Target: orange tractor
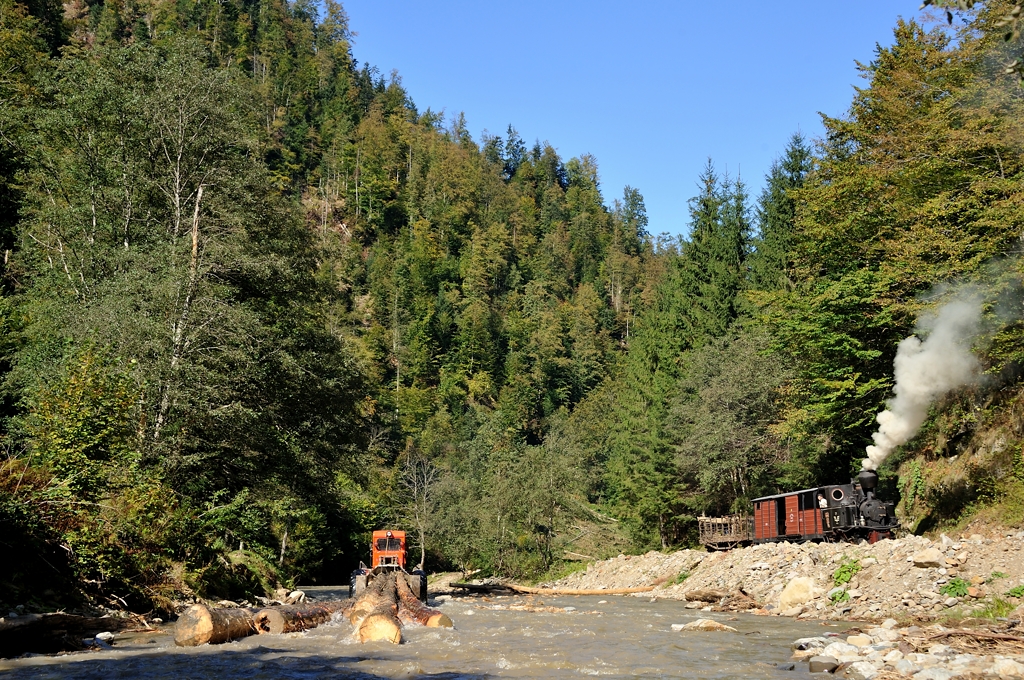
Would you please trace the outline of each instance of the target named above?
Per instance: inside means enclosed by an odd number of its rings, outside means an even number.
[[[422,601],[427,601],[427,577],[421,565],[416,566],[411,572],[406,569],[407,559],[406,532],[395,530],[379,530],[373,532],[371,543],[371,566],[367,567],[362,561],[359,566],[351,575],[349,593],[350,597],[358,597],[377,576],[396,571],[399,577],[405,578],[411,590]]]

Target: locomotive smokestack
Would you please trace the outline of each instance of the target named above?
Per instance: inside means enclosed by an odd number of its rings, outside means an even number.
[[[869,498],[874,497],[874,490],[877,486],[878,482],[878,476],[876,472],[868,470],[864,470],[859,473],[858,480],[865,495]]]

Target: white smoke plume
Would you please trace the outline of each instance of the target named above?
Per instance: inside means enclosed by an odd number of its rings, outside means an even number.
[[[979,377],[980,365],[970,348],[971,339],[978,334],[981,317],[981,299],[975,296],[967,296],[948,302],[935,313],[919,320],[915,328],[915,334],[900,342],[894,362],[895,396],[887,402],[887,409],[877,415],[878,429],[872,436],[875,445],[866,446],[867,458],[863,460],[862,469],[875,471],[894,449],[914,437],[926,419],[930,407],[934,401],[954,389],[975,383]],[[923,342],[916,334],[925,335]]]

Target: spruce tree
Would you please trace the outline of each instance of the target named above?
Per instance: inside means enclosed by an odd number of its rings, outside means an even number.
[[[753,287],[759,290],[776,290],[788,286],[787,273],[792,255],[794,222],[796,210],[792,191],[802,187],[812,164],[811,152],[800,133],[795,133],[790,140],[782,160],[773,162],[758,202],[756,214],[759,231],[750,263],[750,274]]]

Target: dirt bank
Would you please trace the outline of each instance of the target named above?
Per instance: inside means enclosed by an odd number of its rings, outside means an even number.
[[[861,620],[904,619],[928,620],[1004,616],[1022,602],[1006,593],[1024,582],[1024,532],[950,537],[943,535],[935,540],[917,536],[858,545],[843,543],[767,544],[721,552],[683,551],[619,557],[589,564],[585,570],[543,585],[556,588],[607,589],[659,584],[653,592],[637,596],[687,600],[698,591],[704,591],[704,602],[691,602],[688,607],[746,609],[759,605],[764,612],[799,617]],[[739,597],[707,603],[706,590],[748,594],[757,605]],[[841,584],[843,573],[851,577]]]

